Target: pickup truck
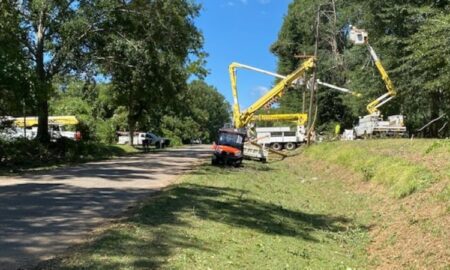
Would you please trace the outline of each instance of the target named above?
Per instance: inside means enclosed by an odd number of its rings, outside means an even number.
[[[135,132],[133,138],[133,144],[136,145],[142,145],[144,139],[148,139],[150,143],[150,145],[153,145],[158,148],[162,148],[166,147],[170,145],[170,141],[169,139],[158,136],[153,133],[149,132]],[[122,132],[118,133],[118,144],[129,144],[130,142],[130,137],[128,133],[126,132]]]

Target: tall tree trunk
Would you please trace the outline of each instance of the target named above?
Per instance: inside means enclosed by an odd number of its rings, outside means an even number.
[[[135,130],[136,122],[132,116],[131,113],[129,113],[128,118],[128,125],[129,131],[130,145],[133,146],[134,144],[134,134]]]
[[[39,19],[37,27],[36,40],[36,73],[38,81],[37,86],[38,117],[38,127],[37,138],[40,142],[45,143],[50,142],[50,137],[48,131],[48,91],[49,87],[44,66],[44,54],[45,32],[45,10],[42,10],[40,13]]]
[[[332,40],[331,47],[332,45],[332,50],[335,60],[336,65],[341,68],[342,68],[343,64],[343,60],[340,54],[339,53],[337,40],[336,36],[338,32],[337,23],[337,18],[336,1],[334,0],[332,0],[333,16],[333,22],[332,37],[331,35]]]

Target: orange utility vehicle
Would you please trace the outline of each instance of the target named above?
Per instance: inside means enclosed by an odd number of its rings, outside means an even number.
[[[237,129],[230,128],[226,129],[225,128],[219,130],[217,138],[213,145],[214,154],[213,154],[211,162],[212,165],[217,165],[222,164],[226,165],[241,166],[244,156],[244,144],[246,137],[246,133],[241,132]]]

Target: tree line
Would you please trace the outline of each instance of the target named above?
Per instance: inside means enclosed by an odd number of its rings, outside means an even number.
[[[398,91],[398,96],[380,109],[383,115],[402,114],[406,116],[406,124],[410,132],[429,137],[448,137],[450,133],[448,122],[450,118],[450,33],[450,5],[448,1],[436,0],[379,1],[373,0],[322,0],[318,1],[306,0],[294,0],[290,5],[276,42],[271,46],[271,51],[278,57],[278,73],[286,74],[294,70],[302,60],[302,56],[313,54],[316,39],[314,31],[317,13],[319,9],[320,20],[318,46],[318,77],[323,81],[343,86],[362,94],[361,99],[321,88],[318,91],[318,130],[330,130],[335,123],[341,123],[345,128],[350,128],[360,116],[367,114],[365,107],[368,103],[385,92],[384,85],[365,46],[349,46],[342,34],[341,30],[347,23],[367,30],[369,34],[369,43],[375,48]],[[303,110],[302,100],[310,98],[308,92],[304,96],[302,91],[290,91],[281,101],[279,110],[283,112],[298,112]],[[419,133],[422,126],[439,117],[441,118]]]
[[[78,116],[82,121],[86,137],[106,142],[112,142],[116,130],[129,130],[131,135],[136,130],[161,132],[179,142],[195,138],[209,141],[214,137],[213,131],[229,121],[229,109],[227,103],[214,87],[208,85],[201,80],[207,75],[204,65],[207,54],[203,49],[203,36],[193,21],[200,13],[201,6],[189,0],[138,0],[128,1],[106,0],[0,0],[0,115],[37,115],[39,119],[37,139],[43,142],[49,141],[48,124],[48,114],[69,114]]]

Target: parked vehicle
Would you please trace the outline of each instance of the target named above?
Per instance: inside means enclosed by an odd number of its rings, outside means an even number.
[[[394,115],[388,117],[388,121],[384,121],[382,117],[379,114],[375,113],[360,118],[358,125],[354,129],[356,139],[357,138],[364,138],[374,136],[402,136],[406,135],[407,131],[403,119],[404,119],[403,115]]]
[[[274,150],[279,151],[283,149],[289,150],[293,150],[297,148],[301,144],[306,142],[306,131],[304,126],[296,126],[295,128],[287,127],[266,127],[256,128],[256,132],[258,140],[257,143],[261,145],[266,145],[270,146]]]
[[[157,147],[162,148],[170,146],[170,139],[158,136],[153,133],[149,132],[145,133],[147,134],[148,138],[150,138],[150,143],[151,145],[155,145]]]
[[[373,47],[369,44],[368,33],[366,30],[357,28],[351,25],[347,25],[343,30],[348,41],[352,44],[359,46],[366,46],[372,59],[373,60],[381,78],[385,85],[387,92],[369,103],[366,110],[370,113],[364,117],[360,117],[358,125],[354,129],[356,138],[363,138],[375,136],[395,136],[400,137],[406,134],[407,131],[403,121],[405,116],[401,115],[395,115],[389,116],[387,121],[383,120],[379,108],[393,99],[397,96],[397,92],[392,81],[391,80],[380,59],[376,53]]]
[[[3,118],[10,122],[9,126],[0,131],[0,137],[4,139],[13,140],[19,138],[35,139],[37,133],[38,117],[17,117],[18,118],[11,117],[8,118]],[[79,122],[75,116],[48,116],[48,130],[51,140],[54,141],[62,137],[78,141],[81,140],[81,133],[78,131],[71,131],[66,127],[77,125]]]
[[[244,145],[246,134],[241,132],[236,129],[220,129],[216,140],[213,145],[214,152],[211,160],[211,164],[214,165],[222,164],[226,165],[241,166],[244,156]]]
[[[26,136],[27,139],[33,139],[36,135],[37,134],[30,129],[27,129],[25,133],[23,129],[24,128],[18,128],[13,126],[11,127],[4,128],[0,130],[0,139],[9,141],[18,139],[19,138],[23,138]]]
[[[170,139],[165,138],[158,136],[153,133],[149,132],[135,132],[133,138],[133,145],[143,145],[143,141],[146,139],[148,140],[150,145],[153,145],[158,148],[162,148],[170,146]],[[130,137],[128,132],[118,132],[118,144],[130,144]]]

